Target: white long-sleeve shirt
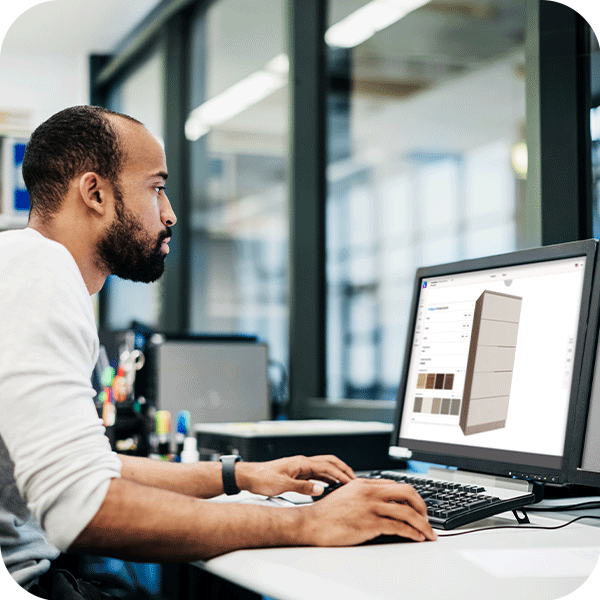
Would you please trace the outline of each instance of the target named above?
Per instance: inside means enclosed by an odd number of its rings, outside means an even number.
[[[0,460],[0,544],[4,561],[15,579],[25,586],[47,568],[48,560],[56,556],[56,549],[67,549],[100,508],[112,478],[120,476],[121,462],[111,448],[93,402],[91,374],[98,355],[98,339],[92,302],[77,264],[65,247],[29,229],[0,233],[0,446],[5,446],[10,459]],[[43,529],[46,540],[32,533],[30,515]],[[18,560],[19,555],[27,558],[25,562]],[[7,453],[2,448],[0,458]]]

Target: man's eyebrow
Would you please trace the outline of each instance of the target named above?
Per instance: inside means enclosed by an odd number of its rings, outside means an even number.
[[[161,178],[166,181],[168,177],[168,173],[166,172],[161,171],[156,173],[150,176],[152,177],[157,177]]]

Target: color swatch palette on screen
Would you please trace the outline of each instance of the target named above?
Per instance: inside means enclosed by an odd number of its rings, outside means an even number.
[[[454,373],[419,373],[417,380],[417,389],[435,389],[452,390],[454,382]]]
[[[422,397],[415,397],[414,407],[413,410],[415,413],[428,414],[436,414],[458,416],[460,413],[460,408],[461,398],[444,398]]]

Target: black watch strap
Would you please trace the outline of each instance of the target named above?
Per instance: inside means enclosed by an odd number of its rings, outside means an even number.
[[[219,458],[222,464],[222,476],[224,491],[226,495],[234,495],[240,493],[241,490],[238,488],[235,477],[235,463],[242,459],[239,455],[221,455]]]

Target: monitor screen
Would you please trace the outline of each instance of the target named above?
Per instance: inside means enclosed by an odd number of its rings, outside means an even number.
[[[484,472],[555,482],[564,482],[572,419],[577,407],[578,388],[596,246],[593,240],[420,269],[417,273],[405,363],[399,392],[394,438],[389,454],[400,456],[410,454],[413,458]]]
[[[268,375],[268,348],[265,343],[248,341],[244,339],[192,338],[183,335],[181,339],[174,336],[160,334],[152,337],[149,347],[149,354],[152,373],[150,392],[151,400],[158,409],[170,411],[173,419],[182,410],[190,411],[192,424],[230,422],[236,421],[247,422],[261,421],[267,419],[270,413]]]

